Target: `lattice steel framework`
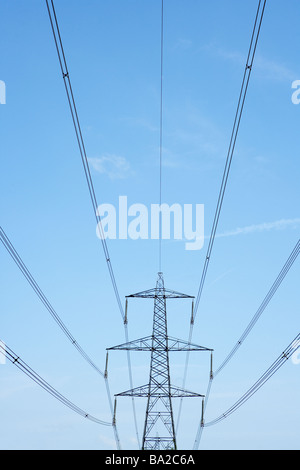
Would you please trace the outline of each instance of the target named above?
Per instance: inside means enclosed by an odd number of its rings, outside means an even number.
[[[109,348],[107,350],[120,350],[151,351],[149,383],[145,385],[120,393],[115,396],[147,397],[147,403],[142,445],[142,450],[154,450],[161,449],[166,450],[177,449],[172,404],[172,397],[203,397],[203,395],[185,390],[171,385],[170,375],[169,356],[169,351],[212,351],[211,349],[167,336],[167,322],[166,299],[194,298],[188,295],[166,289],[164,285],[163,273],[159,272],[155,288],[127,296],[127,298],[133,297],[146,298],[154,298],[153,328],[152,336],[145,337],[140,339]]]

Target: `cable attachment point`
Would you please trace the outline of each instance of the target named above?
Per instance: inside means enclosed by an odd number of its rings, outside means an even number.
[[[116,412],[117,400],[115,397],[114,407],[114,411],[112,425],[115,426],[116,426]]]
[[[191,318],[190,322],[192,326],[194,323],[194,301],[192,301],[191,317]]]
[[[201,419],[201,426],[203,429],[204,425],[204,397],[202,400],[202,404]]]
[[[125,311],[124,324],[127,325],[128,321],[127,315],[128,307],[128,300],[126,297],[125,307]]]
[[[213,380],[213,354],[211,351],[211,356],[210,371],[210,380]]]
[[[104,378],[106,379],[108,376],[108,353],[107,351],[106,358],[106,362],[105,367]]]

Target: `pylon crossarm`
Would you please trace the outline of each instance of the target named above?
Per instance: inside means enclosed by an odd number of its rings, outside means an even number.
[[[213,351],[213,349],[211,349],[192,343],[186,341],[171,337],[168,336],[168,351]]]
[[[150,298],[152,299],[160,297],[164,299],[169,299],[174,298],[178,299],[181,298],[185,299],[191,298],[189,299],[194,299],[194,296],[192,296],[165,288],[161,289],[154,288],[152,289],[151,289],[140,292],[126,296],[126,298]]]
[[[152,336],[148,336],[135,340],[108,348],[106,349],[109,350],[126,350],[145,351],[151,351],[152,349]]]
[[[129,396],[144,397],[148,397],[149,395],[149,384],[146,385],[134,388],[130,390],[125,391],[115,395],[116,396]]]
[[[160,339],[156,337],[153,345],[153,336],[148,336],[142,338],[108,348],[106,350],[123,350],[146,351],[153,351],[151,350],[160,351],[214,351],[212,349],[202,346],[183,340],[169,336],[165,338]]]
[[[171,386],[168,388],[166,383],[165,385],[157,384],[149,389],[149,384],[142,386],[138,387],[116,394],[116,396],[144,397],[149,397],[149,393],[153,397],[164,398],[173,397],[171,398],[188,397],[204,397],[204,395],[179,388],[175,386]]]

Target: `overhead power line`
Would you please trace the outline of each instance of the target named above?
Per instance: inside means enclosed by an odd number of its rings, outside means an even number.
[[[206,255],[198,292],[195,303],[194,314],[194,321],[197,313],[210,260],[217,228],[221,211],[231,165],[243,111],[253,64],[258,41],[266,3],[266,0],[263,1],[259,0],[259,2],[256,15],[252,34],[244,73],[236,112],[231,136],[223,175],[213,222],[210,238]]]
[[[79,119],[75,101],[64,51],[59,27],[53,1],[51,0],[51,9],[50,9],[48,0],[46,0],[47,7],[52,30],[60,66],[65,86],[68,101],[75,131],[80,153],[88,188],[97,225],[100,231],[100,237],[102,244],[105,258],[108,268],[114,292],[121,315],[124,321],[124,314],[123,307],[121,302],[109,253],[102,226],[100,215],[98,213],[98,205],[92,180],[87,156]]]
[[[0,353],[6,357],[10,362],[21,370],[30,378],[41,387],[55,398],[75,412],[83,417],[96,423],[101,425],[108,426],[112,426],[112,424],[106,421],[101,420],[89,414],[69,400],[55,389],[32,369],[15,353],[6,345],[4,347],[4,343],[0,342]]]
[[[300,347],[300,332],[296,337],[287,347],[273,363],[262,375],[254,385],[233,405],[230,408],[215,419],[204,424],[204,427],[206,427],[214,425],[226,418],[234,412],[241,406],[261,388],[286,362]]]
[[[113,408],[109,386],[107,377],[87,354],[74,337],[54,309],[31,274],[19,255],[6,234],[0,226],[0,239],[6,249],[32,288],[57,324],[71,343],[77,350],[89,365],[100,375],[104,378],[110,409],[113,417]],[[113,423],[114,432],[117,446],[120,449],[120,442],[117,429],[115,423]]]
[[[213,381],[217,375],[221,372],[232,358],[239,348],[251,331],[261,315],[267,306],[282,282],[285,277],[289,271],[296,259],[299,254],[300,248],[300,241],[299,239],[286,262],[260,306],[250,322],[244,331],[239,340],[229,354],[221,364],[216,371],[211,373],[204,402],[204,410],[206,408],[210,393]],[[197,436],[195,440],[196,449],[198,448],[202,433],[203,427],[200,422],[198,429]]]
[[[78,351],[87,362],[104,378],[104,374],[98,367],[79,344],[54,309],[29,271],[14,247],[2,228],[0,226],[0,237],[1,241],[8,252],[14,261],[17,265],[24,276],[46,308],[52,317],[58,325],[68,339],[71,343]]]
[[[123,320],[125,335],[125,340],[128,341],[128,332],[127,319],[124,312],[119,293],[106,241],[102,225],[101,218],[98,211],[98,205],[90,170],[84,142],[75,101],[71,83],[61,36],[53,0],[51,0],[51,9],[48,0],[46,0],[47,8],[52,30],[57,53],[61,70],[66,92],[76,136],[86,179],[92,204],[94,215],[96,219],[97,227],[100,231],[100,237],[111,281],[119,309],[121,315]],[[130,354],[127,354],[130,385],[133,389],[132,369],[131,366]],[[139,435],[137,426],[136,413],[134,399],[132,399],[133,412],[134,416],[137,439],[139,443]]]
[[[279,274],[265,297],[263,301],[250,322],[237,342],[234,347],[222,363],[214,373],[214,377],[224,368],[234,355],[247,337],[271,300],[287,274],[298,256],[300,251],[300,239],[299,239]]]
[[[162,149],[163,149],[162,145],[163,123],[163,59],[164,37],[164,4],[163,0],[162,0],[161,5],[161,58],[160,56],[161,61],[160,66],[161,64],[160,75],[160,136],[159,159],[159,166],[160,170],[159,179],[159,204],[161,209],[162,201]],[[159,229],[159,272],[163,271],[162,270],[162,214],[160,210]]]
[[[214,218],[208,247],[197,296],[195,302],[193,313],[191,317],[189,335],[188,341],[191,342],[192,338],[195,320],[197,314],[210,260],[217,228],[220,215],[225,192],[232,160],[243,111],[254,60],[262,22],[266,4],[266,0],[259,0],[250,42],[243,78],[236,111],[227,156],[220,189]],[[185,386],[189,361],[189,353],[187,353],[184,370],[183,387]],[[179,406],[177,425],[178,427],[179,425],[182,407],[182,399]]]

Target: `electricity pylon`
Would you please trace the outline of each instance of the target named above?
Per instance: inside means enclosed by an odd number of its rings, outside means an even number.
[[[144,337],[133,341],[109,348],[107,350],[120,350],[151,351],[149,383],[139,387],[117,394],[116,396],[147,397],[147,403],[142,445],[142,450],[152,450],[161,449],[166,450],[177,449],[172,404],[172,397],[203,397],[203,395],[185,390],[172,385],[170,378],[169,355],[169,351],[212,351],[211,349],[194,344],[168,336],[167,331],[167,322],[166,299],[194,298],[190,296],[174,291],[169,290],[164,287],[163,273],[159,272],[155,288],[127,296],[125,299],[134,297],[141,298],[154,298],[153,328],[152,336]]]

